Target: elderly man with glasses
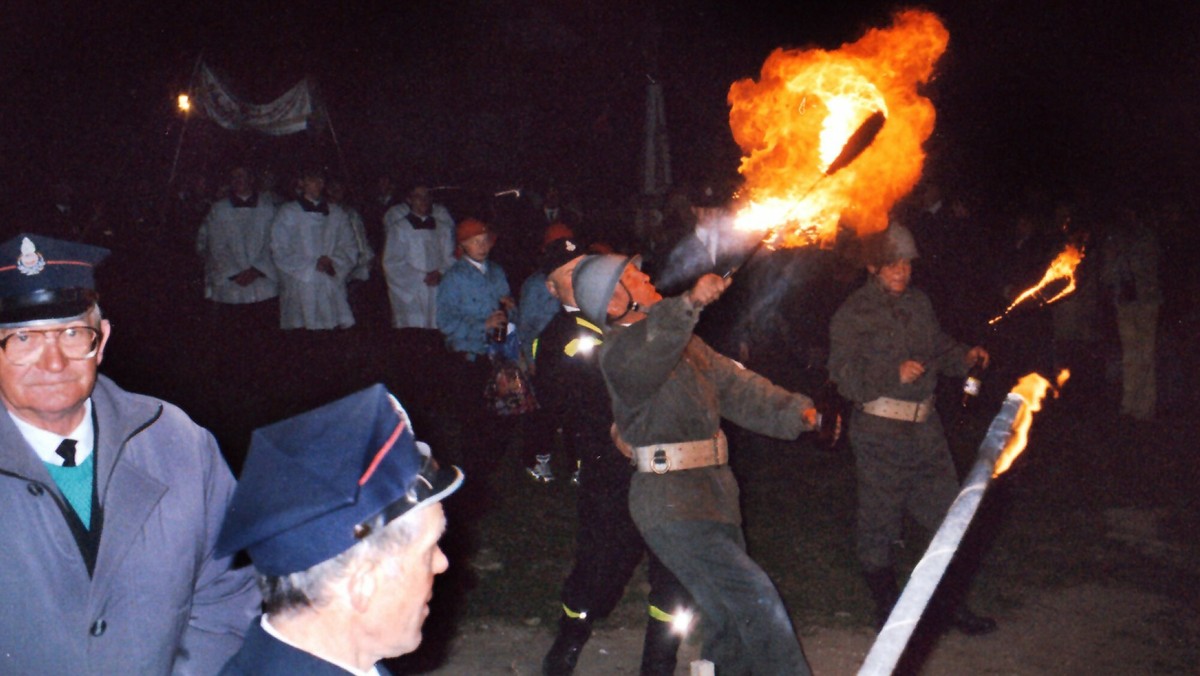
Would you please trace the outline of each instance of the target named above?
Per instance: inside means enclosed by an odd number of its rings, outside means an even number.
[[[97,304],[92,269],[109,253],[103,249],[29,234],[0,244],[0,404],[0,514],[0,660],[0,673],[214,673],[241,646],[243,633],[261,601],[249,569],[232,570],[230,558],[213,556],[217,533],[235,484],[211,434],[194,424],[181,410],[162,401],[126,392],[97,372],[112,328]]]

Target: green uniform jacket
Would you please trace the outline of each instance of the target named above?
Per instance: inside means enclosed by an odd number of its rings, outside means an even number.
[[[841,395],[858,404],[885,397],[914,402],[923,401],[934,393],[938,374],[964,377],[968,369],[965,358],[968,347],[957,342],[941,330],[928,297],[921,291],[911,287],[899,296],[889,295],[872,277],[859,289],[850,295],[832,319],[829,372]],[[912,383],[902,384],[899,378],[899,364],[910,359],[926,363],[926,372]]]
[[[702,440],[716,435],[722,416],[747,429],[777,438],[796,438],[806,427],[801,413],[813,405],[808,397],[785,390],[716,352],[692,333],[701,311],[683,296],[661,300],[650,310],[645,320],[613,330],[601,351],[601,364],[612,402],[614,418],[625,440],[634,446]],[[640,528],[666,521],[705,520],[740,524],[736,483],[727,465],[657,474],[637,472],[631,490],[631,511]]]

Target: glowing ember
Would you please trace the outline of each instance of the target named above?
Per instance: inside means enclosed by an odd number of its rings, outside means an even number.
[[[1056,397],[1058,389],[1051,390],[1051,383],[1037,373],[1030,373],[1020,379],[1011,392],[1019,396],[1025,403],[1020,408],[1013,422],[1012,435],[997,459],[993,473],[993,478],[1005,472],[1025,448],[1034,413],[1041,410],[1042,403],[1048,391],[1053,391]],[[1059,389],[1069,377],[1069,371],[1064,369],[1056,379]]]
[[[1050,264],[1042,279],[1036,284],[1017,296],[1002,314],[990,320],[988,324],[994,324],[999,321],[1018,305],[1028,299],[1037,295],[1051,283],[1060,280],[1067,280],[1066,286],[1052,297],[1041,302],[1045,304],[1050,304],[1073,292],[1076,287],[1076,281],[1074,275],[1076,268],[1083,258],[1083,250],[1072,244],[1068,244],[1065,248]]]
[[[895,14],[892,27],[870,30],[860,39],[837,50],[775,50],[764,63],[760,79],[734,82],[729,93],[731,131],[744,154],[740,169],[745,179],[736,223],[738,228],[763,231],[770,245],[789,246],[832,243],[840,222],[853,226],[863,235],[886,228],[889,210],[920,178],[924,157],[921,145],[933,131],[935,114],[932,103],[916,91],[932,77],[934,65],[945,49],[949,35],[937,16],[927,11],[907,10]],[[869,146],[850,165],[827,172],[854,133],[877,113],[887,121]]]

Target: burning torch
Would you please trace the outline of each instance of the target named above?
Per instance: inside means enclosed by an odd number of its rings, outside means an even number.
[[[873,142],[886,122],[886,117],[883,112],[877,110],[862,123],[849,138],[838,155],[820,175],[796,201],[802,201],[807,197],[827,178],[854,162]],[[723,274],[723,278],[728,278],[736,272],[757,253],[766,241],[764,236],[743,259]]]
[[[1042,400],[1052,385],[1035,372],[1024,377],[1007,397],[1000,410],[993,420],[980,446],[977,462],[964,481],[959,493],[924,554],[913,570],[907,584],[858,672],[859,676],[885,676],[893,672],[917,624],[958,548],[992,478],[1004,472],[1025,447],[1034,412],[1040,410]],[[1062,385],[1068,375],[1065,371],[1059,378],[1058,385]]]

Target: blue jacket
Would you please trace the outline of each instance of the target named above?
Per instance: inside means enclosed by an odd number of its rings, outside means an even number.
[[[221,670],[220,676],[345,676],[348,672],[335,665],[280,641],[269,634],[262,628],[260,619],[256,618],[248,629],[243,647]],[[387,676],[391,673],[380,663],[376,667],[381,676]]]
[[[235,482],[211,434],[191,421],[180,409],[155,399],[126,392],[101,375],[92,394],[97,433],[96,488],[103,511],[101,536],[92,577],[60,507],[61,496],[45,467],[7,414],[0,409],[0,600],[0,674],[213,674],[240,646],[247,623],[259,612],[260,599],[250,568],[230,569],[230,558],[216,558],[212,552]]]
[[[487,338],[484,324],[489,316],[500,307],[500,298],[510,295],[510,289],[503,270],[495,261],[488,260],[484,274],[464,258],[460,258],[448,270],[438,286],[436,307],[438,327],[445,337],[448,348],[452,351],[481,356],[487,353]],[[514,313],[510,313],[509,320],[514,321]]]
[[[535,272],[529,276],[522,285],[519,304],[519,320],[517,324],[517,334],[520,339],[523,353],[527,362],[532,363],[534,359],[532,351],[535,339],[541,334],[560,310],[562,306],[550,293],[546,286],[546,275],[541,272]]]

